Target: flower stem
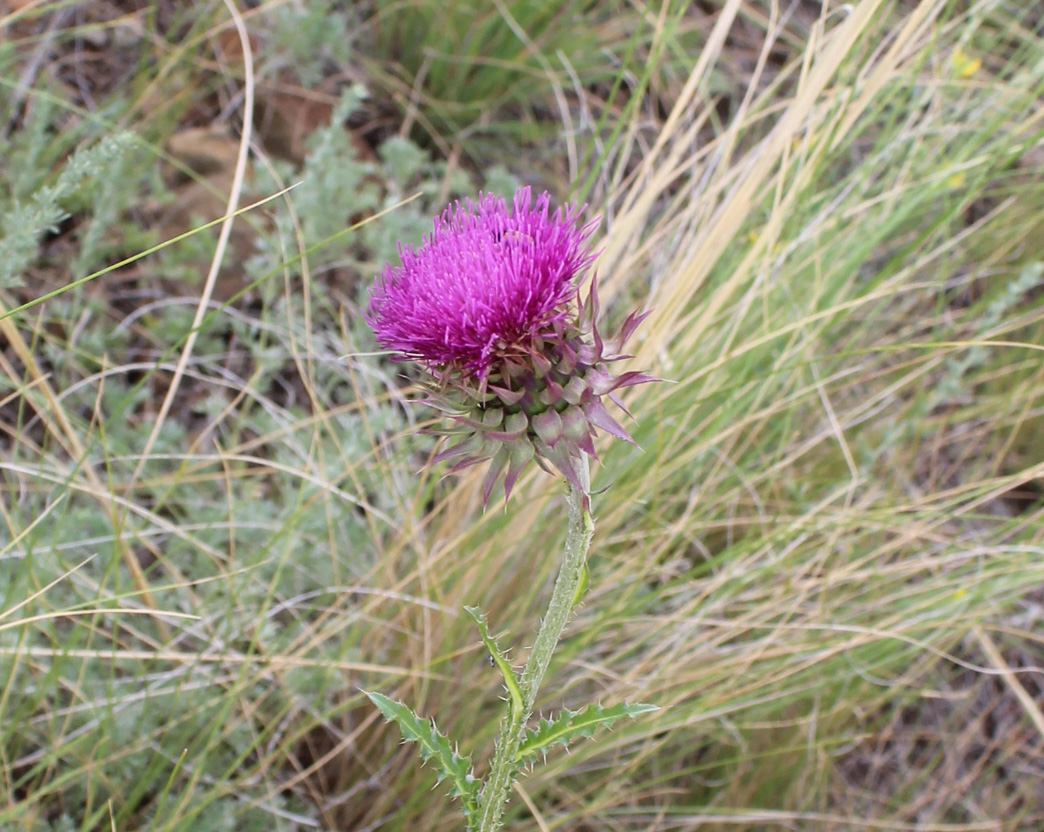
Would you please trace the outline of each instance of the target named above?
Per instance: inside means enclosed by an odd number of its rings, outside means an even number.
[[[501,827],[500,818],[517,771],[516,757],[543,678],[573,607],[594,530],[594,523],[590,508],[590,474],[587,457],[574,461],[581,488],[570,485],[569,502],[569,522],[562,565],[555,583],[549,606],[539,629],[520,683],[523,696],[523,709],[519,712],[514,708],[502,722],[493,763],[480,800],[481,811],[479,832],[494,832]]]

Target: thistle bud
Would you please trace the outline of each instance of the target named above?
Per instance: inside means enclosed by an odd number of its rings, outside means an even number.
[[[512,212],[502,198],[490,195],[447,208],[419,249],[400,246],[401,267],[388,265],[372,290],[366,316],[381,346],[394,352],[396,359],[421,362],[431,374],[428,403],[448,414],[454,424],[441,432],[456,441],[432,461],[455,460],[454,472],[490,459],[482,495],[487,505],[501,477],[506,498],[531,459],[546,470],[558,469],[574,486],[581,487],[571,460],[586,454],[594,456],[596,429],[633,443],[631,438],[604,406],[603,396],[621,406],[616,390],[656,380],[636,371],[613,376],[608,365],[624,358],[622,346],[646,315],[632,313],[615,339],[603,340],[596,325],[599,310],[595,278],[585,301],[579,297],[584,275],[595,258],[589,244],[598,222],[578,223],[582,209],[573,205],[550,212],[550,196],[544,192],[533,206],[529,187],[516,193]]]

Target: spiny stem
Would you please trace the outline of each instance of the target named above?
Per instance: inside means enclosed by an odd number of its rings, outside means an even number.
[[[491,770],[480,798],[480,817],[479,832],[493,832],[500,828],[500,819],[507,796],[517,770],[516,757],[543,678],[573,607],[594,530],[594,522],[590,510],[590,477],[588,461],[585,455],[574,463],[582,488],[570,485],[569,501],[569,522],[563,562],[556,580],[549,606],[540,627],[521,680],[523,707],[520,712],[513,709],[502,722]]]

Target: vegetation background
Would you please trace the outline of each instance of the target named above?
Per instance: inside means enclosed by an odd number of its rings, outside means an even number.
[[[1028,830],[1044,830],[1044,44],[1044,9],[1022,0],[382,0],[155,0],[8,0],[0,6],[0,831],[457,830],[457,809],[358,689],[379,689],[430,716],[484,767],[500,710],[498,682],[461,607],[479,604],[522,657],[548,593],[562,531],[561,488],[536,471],[505,510],[481,511],[475,481],[421,468],[434,440],[417,432],[431,414],[411,404],[410,370],[379,355],[360,314],[368,284],[401,241],[416,243],[448,200],[528,183],[602,214],[599,275],[610,318],[649,306],[632,365],[673,380],[628,396],[641,449],[607,447],[599,471],[590,595],[568,631],[539,705],[546,712],[592,700],[657,702],[663,709],[557,755],[520,782],[507,816],[510,830]]]

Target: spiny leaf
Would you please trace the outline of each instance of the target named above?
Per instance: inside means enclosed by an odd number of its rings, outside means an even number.
[[[476,622],[482,641],[490,652],[495,662],[501,671],[510,697],[512,714],[517,716],[523,712],[523,695],[516,674],[495,640],[490,634],[486,617],[478,608],[465,606],[465,610]]]
[[[389,722],[396,722],[406,742],[418,742],[422,759],[426,761],[434,759],[438,767],[438,782],[448,778],[452,784],[452,794],[462,800],[465,816],[470,820],[477,810],[477,800],[480,783],[471,772],[471,760],[469,756],[461,756],[451,745],[447,737],[437,730],[433,720],[420,718],[411,708],[380,693],[363,691]]]
[[[596,729],[602,726],[609,727],[617,720],[625,716],[633,718],[643,714],[658,710],[658,706],[647,704],[630,704],[622,703],[608,708],[597,705],[590,705],[578,711],[563,710],[554,720],[542,720],[538,728],[528,731],[517,753],[516,762],[523,763],[530,762],[532,757],[539,751],[546,755],[547,751],[557,745],[567,747],[571,741],[584,737],[592,737]]]

